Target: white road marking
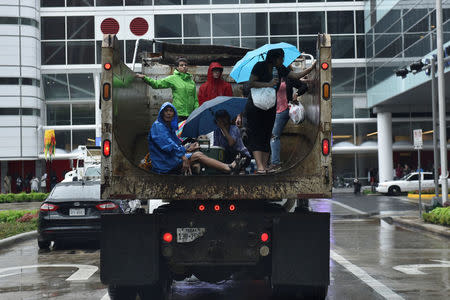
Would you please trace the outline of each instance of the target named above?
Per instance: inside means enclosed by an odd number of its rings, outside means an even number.
[[[15,273],[3,274],[5,275],[0,275],[0,278],[11,276],[17,275],[22,273],[20,272],[13,272]]]
[[[55,267],[68,268],[77,268],[78,270],[65,280],[68,281],[82,281],[87,280],[98,270],[97,266],[90,265],[72,264],[55,264],[53,265],[38,265],[18,266],[0,269],[0,273],[17,270],[29,269],[34,268],[40,268],[44,267],[49,268]],[[18,273],[12,273],[10,274],[6,274],[0,277],[12,276]]]
[[[390,300],[395,299],[405,299],[397,294],[386,286],[369,275],[369,274],[359,267],[353,264],[343,257],[332,250],[330,250],[330,257],[335,261],[341,265],[354,275],[361,280],[366,284],[372,288],[372,289],[383,297]]]
[[[319,199],[321,200],[329,202],[333,204],[339,205],[340,206],[346,209],[350,210],[359,214],[369,214],[365,212],[352,207],[339,202],[334,200],[326,199]]]
[[[110,298],[108,292],[106,292],[106,294],[100,299],[103,300],[110,300]]]
[[[430,260],[436,262],[440,262],[440,264],[419,264],[405,265],[401,265],[394,267],[393,268],[398,271],[402,272],[409,275],[421,275],[426,274],[426,273],[419,270],[421,268],[449,268],[450,266],[450,261],[436,260]]]

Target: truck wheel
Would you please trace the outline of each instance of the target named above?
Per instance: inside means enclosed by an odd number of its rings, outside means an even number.
[[[396,195],[400,194],[401,190],[400,191],[400,187],[396,186],[391,186],[390,188],[389,186],[388,193],[391,195]]]
[[[44,240],[40,241],[38,239],[38,245],[39,249],[48,249],[51,243],[52,242],[48,240]]]
[[[166,280],[163,281],[158,283],[157,284],[145,286],[138,288],[138,294],[141,300],[165,300],[169,299],[171,289],[172,281]]]
[[[137,292],[135,287],[125,286],[109,285],[108,288],[108,293],[111,300],[136,300],[136,298]]]

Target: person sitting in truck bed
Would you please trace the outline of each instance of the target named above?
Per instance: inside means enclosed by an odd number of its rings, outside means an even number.
[[[234,162],[229,165],[208,157],[201,152],[197,151],[199,147],[198,143],[193,144],[187,149],[182,145],[180,140],[175,133],[178,128],[178,116],[176,108],[170,102],[166,102],[161,106],[157,120],[153,124],[148,135],[149,151],[152,162],[152,171],[162,174],[168,174],[166,173],[177,174],[182,173],[187,174],[191,174],[191,165],[195,163],[200,163],[208,167],[219,170],[224,173],[230,173],[234,172],[237,164]]]
[[[236,160],[239,165],[239,170],[245,168],[249,165],[251,160],[251,156],[248,150],[244,145],[243,141],[242,141],[239,128],[235,125],[231,125],[231,117],[226,110],[218,110],[215,114],[215,123],[217,124],[217,128],[214,131],[214,145],[217,146],[223,147],[225,150],[224,160],[226,163],[230,163]],[[239,155],[238,159],[235,158]]]
[[[177,110],[179,115],[179,122],[186,120],[191,113],[199,106],[196,89],[196,85],[192,78],[192,75],[186,71],[188,71],[188,63],[187,59],[181,57],[176,60],[176,68],[173,74],[163,79],[156,79],[150,78],[142,74],[136,74],[136,78],[140,78],[154,89],[172,88],[173,104]]]

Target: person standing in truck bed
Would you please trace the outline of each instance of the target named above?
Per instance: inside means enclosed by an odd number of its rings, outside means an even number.
[[[234,172],[237,164],[234,162],[231,164],[226,164],[212,158],[207,157],[206,155],[198,151],[198,144],[193,144],[187,149],[181,145],[181,140],[176,136],[176,131],[178,127],[178,117],[176,109],[171,103],[167,102],[161,106],[157,119],[153,124],[148,135],[149,151],[152,164],[152,171],[162,174],[172,173],[176,174],[180,173],[191,174],[191,165],[195,163],[200,163],[206,166],[220,171],[224,173],[229,174]]]
[[[177,59],[176,64],[176,68],[173,74],[165,78],[159,80],[150,78],[142,74],[137,74],[136,77],[143,79],[143,81],[155,89],[171,88],[172,91],[173,103],[178,113],[178,121],[180,122],[186,120],[191,113],[199,106],[196,89],[196,85],[192,78],[192,75],[188,71],[188,60],[182,57]]]
[[[200,86],[198,95],[199,105],[201,105],[205,102],[215,98],[218,96],[233,96],[231,84],[222,79],[223,66],[217,62],[212,62],[209,67],[207,77],[207,81]]]

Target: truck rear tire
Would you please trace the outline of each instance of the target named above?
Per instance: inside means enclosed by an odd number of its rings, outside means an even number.
[[[144,286],[138,288],[138,294],[141,300],[165,300],[169,299],[172,282],[172,280],[164,280],[152,285]]]
[[[111,300],[136,300],[137,292],[137,291],[136,287],[128,286],[109,285],[108,288],[108,293]]]

